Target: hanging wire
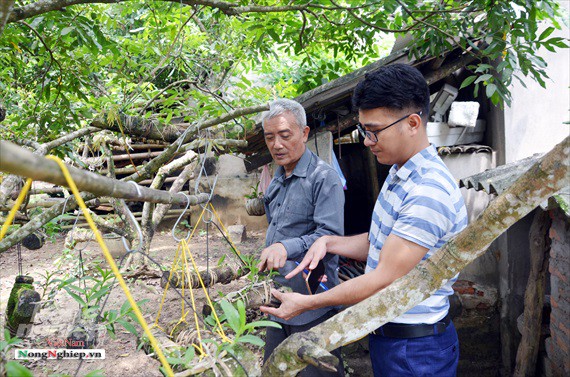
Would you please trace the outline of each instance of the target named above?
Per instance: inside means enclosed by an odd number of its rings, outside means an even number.
[[[175,231],[177,227],[183,216],[184,216],[190,205],[190,200],[189,196],[184,193],[180,192],[180,194],[184,195],[185,199],[186,198],[187,202],[186,206],[184,210],[180,215],[174,225],[171,232],[172,236],[176,242],[179,242],[183,240],[178,238],[177,238],[175,234]],[[189,230],[187,236],[183,239],[186,241],[190,238],[191,234],[191,230],[190,232]]]
[[[23,276],[22,258],[21,251],[21,244],[20,241],[17,245],[17,254],[18,268],[19,276]]]

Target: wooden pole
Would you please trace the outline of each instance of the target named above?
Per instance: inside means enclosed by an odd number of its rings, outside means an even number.
[[[89,192],[95,195],[127,199],[133,201],[140,201],[169,204],[187,204],[187,198],[181,194],[172,194],[166,191],[152,189],[131,184],[113,179],[72,167],[68,167],[71,175],[80,190]],[[18,175],[63,186],[67,185],[64,177],[56,162],[34,154],[27,150],[7,141],[0,141],[0,171]],[[192,205],[207,202],[209,194],[189,195],[190,203]]]
[[[546,280],[546,276],[548,269],[548,258],[550,247],[549,228],[550,230],[551,220],[548,212],[543,211],[539,211],[534,217],[530,230],[529,238],[530,240],[530,270],[524,300],[524,310],[522,334],[522,338],[519,344],[516,360],[516,366],[513,376],[518,377],[529,377],[536,375],[536,364],[540,343],[542,320],[542,315],[545,291]]]

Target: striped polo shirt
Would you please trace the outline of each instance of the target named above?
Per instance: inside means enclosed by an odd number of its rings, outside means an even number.
[[[375,205],[368,238],[370,242],[366,273],[377,267],[381,250],[388,235],[393,234],[422,246],[429,250],[423,259],[427,259],[450,239],[466,227],[468,222],[465,204],[455,180],[439,156],[434,146],[430,145],[407,161],[402,167],[392,166]],[[447,314],[449,307],[448,295],[453,294],[452,285],[457,279],[457,275],[431,296],[407,312],[390,322],[414,324],[421,323],[431,324],[440,320]]]

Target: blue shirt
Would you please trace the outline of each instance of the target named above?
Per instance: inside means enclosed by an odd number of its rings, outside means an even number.
[[[285,171],[283,167],[278,168],[265,194],[265,206],[267,219],[269,224],[266,236],[266,247],[276,243],[282,243],[287,251],[288,259],[284,267],[279,270],[281,275],[276,277],[275,281],[281,285],[290,287],[296,292],[303,294],[309,294],[301,273],[288,281],[283,277],[297,266],[296,261],[300,262],[311,245],[320,237],[326,235],[343,235],[344,229],[344,194],[341,182],[336,171],[307,148],[289,177],[285,177]],[[306,312],[288,321],[271,316],[271,320],[292,325],[304,325],[322,316],[333,308],[329,307]],[[338,256],[329,254],[323,259],[325,265],[325,271],[328,280],[325,284],[329,289],[338,284]],[[323,288],[319,288],[319,294]]]
[[[427,248],[428,251],[423,260],[428,258],[449,240],[466,227],[468,222],[465,204],[457,184],[450,172],[438,155],[435,146],[431,145],[415,155],[398,169],[396,165],[392,167],[379,195],[373,212],[369,236],[370,245],[367,263],[366,272],[377,268],[380,252],[388,235],[393,234]],[[421,323],[435,323],[447,314],[449,307],[448,295],[453,294],[452,285],[457,279],[456,275],[430,297],[404,314],[396,318],[391,322],[412,324]]]

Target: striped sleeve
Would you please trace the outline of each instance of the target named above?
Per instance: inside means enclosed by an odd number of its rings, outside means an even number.
[[[440,240],[453,228],[456,216],[456,212],[452,201],[450,195],[442,185],[424,182],[410,191],[402,203],[399,215],[393,227],[392,232],[398,236],[420,245],[429,249],[435,247]]]

